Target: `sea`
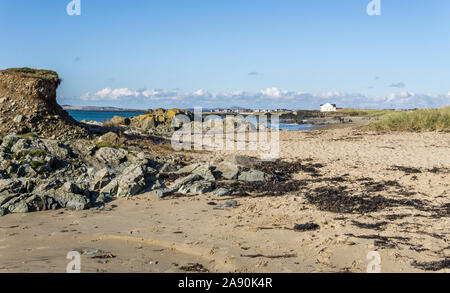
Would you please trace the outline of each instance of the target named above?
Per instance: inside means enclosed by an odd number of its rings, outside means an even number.
[[[144,114],[141,112],[117,112],[95,111],[71,110],[66,111],[77,121],[84,121],[82,120],[91,121],[102,122],[102,123],[111,119],[115,116],[118,116],[128,118],[135,116],[138,116]],[[301,131],[305,131],[314,129],[317,125],[291,123],[281,120],[279,126],[280,130]],[[255,121],[248,120],[253,123]]]
[[[83,121],[84,120],[89,121],[104,122],[110,120],[115,116],[118,116],[128,118],[135,116],[138,116],[144,114],[141,112],[116,112],[94,111],[72,110],[67,111],[75,120],[79,121]]]

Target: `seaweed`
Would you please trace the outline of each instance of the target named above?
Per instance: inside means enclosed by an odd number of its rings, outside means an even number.
[[[304,224],[295,224],[294,228],[292,229],[295,231],[305,232],[306,231],[312,231],[320,229],[320,226],[318,224],[314,223],[308,223]]]
[[[412,174],[418,174],[423,172],[420,169],[408,167],[400,166],[392,166],[389,170],[401,171],[407,174],[407,175]]]
[[[273,162],[267,161],[257,162],[253,164],[253,168],[271,175],[278,177],[288,178],[292,178],[292,175],[300,172],[311,173],[317,175],[320,169],[324,167],[324,165],[319,163],[305,163],[300,160],[292,162],[288,162],[280,160],[277,160]]]
[[[416,267],[422,270],[429,271],[438,271],[444,269],[450,269],[450,258],[446,258],[444,259],[439,261],[425,262],[418,262],[416,261],[412,262],[412,266]]]
[[[372,223],[364,223],[353,220],[352,223],[353,225],[363,229],[370,229],[380,231],[385,229],[385,226],[389,223],[385,222],[381,222],[370,224]]]
[[[338,187],[319,187],[313,190],[314,191],[305,195],[309,203],[315,205],[319,210],[337,213],[354,213],[363,214],[380,211],[386,208],[397,206],[410,206],[424,208],[424,206],[422,202],[418,200],[405,200],[389,199],[380,195],[376,196],[364,195],[351,195],[347,188],[342,186]]]

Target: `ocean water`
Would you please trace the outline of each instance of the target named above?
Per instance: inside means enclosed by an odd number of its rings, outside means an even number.
[[[318,125],[304,124],[290,123],[285,120],[281,119],[280,118],[279,124],[279,128],[280,130],[299,131],[305,131],[314,129]],[[258,122],[257,118],[252,117],[254,118],[244,118],[244,120],[256,125]],[[210,119],[224,119],[224,117],[223,116],[219,117],[215,116],[214,117]],[[271,127],[271,123],[265,123],[264,125],[269,128]]]
[[[115,116],[118,116],[127,118],[135,116],[138,116],[144,114],[141,112],[114,112],[92,111],[77,111],[69,110],[67,111],[75,120],[80,121],[84,120],[91,121],[104,122],[111,119]]]
[[[144,114],[141,112],[114,112],[92,111],[79,111],[69,110],[67,111],[76,121],[83,121],[81,120],[91,121],[104,122],[111,119],[115,116],[118,116],[127,118]],[[280,120],[280,130],[301,131],[305,131],[314,129],[315,125],[305,124],[286,123],[286,122]],[[256,123],[256,119],[254,122],[252,119],[245,119],[252,123]],[[266,125],[269,127],[271,125]]]

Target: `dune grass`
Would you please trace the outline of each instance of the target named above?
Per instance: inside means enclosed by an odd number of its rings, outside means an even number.
[[[394,110],[389,110],[369,109],[363,109],[347,108],[343,108],[345,109],[340,109],[335,112],[330,113],[336,116],[343,115],[353,117],[368,117],[372,118],[377,117],[382,117],[397,112]]]
[[[384,131],[413,131],[417,132],[424,131],[435,131],[450,130],[450,106],[438,109],[431,109],[417,110],[409,112],[399,112],[386,116],[385,119],[369,124],[369,128],[373,130]]]

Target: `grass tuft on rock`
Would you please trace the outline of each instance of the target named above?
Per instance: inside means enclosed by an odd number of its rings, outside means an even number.
[[[59,84],[61,80],[56,72],[51,70],[42,70],[25,67],[23,68],[12,68],[0,71],[0,73],[14,74],[20,76],[18,77],[27,78],[31,78],[40,79],[51,80],[55,81]]]
[[[117,146],[109,142],[104,142],[104,141],[102,142],[98,142],[96,145],[98,149],[105,148],[117,148]]]
[[[45,164],[45,161],[43,160],[40,160],[36,161],[31,161],[30,164],[33,169],[37,169],[41,167],[41,166]]]

